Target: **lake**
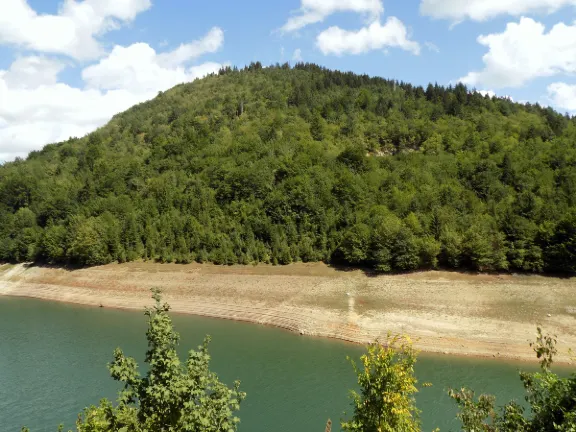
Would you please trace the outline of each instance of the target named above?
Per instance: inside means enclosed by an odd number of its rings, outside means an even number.
[[[5,431],[20,431],[21,426],[26,425],[34,432],[55,432],[59,422],[72,429],[78,413],[86,406],[97,403],[101,397],[115,398],[119,386],[109,377],[106,365],[112,358],[112,351],[118,346],[142,363],[146,346],[145,334],[146,320],[142,312],[87,307],[0,296],[0,430]],[[190,316],[174,315],[174,323],[181,336],[181,355],[200,344],[205,334],[211,334],[212,367],[228,385],[238,378],[248,395],[239,412],[241,432],[266,432],[272,430],[279,432],[322,432],[329,417],[336,425],[350,407],[347,391],[355,386],[355,376],[346,356],[359,357],[363,347],[332,340],[299,336],[282,330],[249,324]],[[469,386],[480,392],[493,392],[501,402],[514,398],[523,401],[523,390],[517,374],[519,368],[534,370],[534,365],[485,359],[463,358],[421,354],[416,369],[421,382],[431,382],[433,387],[424,389],[417,395],[417,403],[422,412],[423,431],[429,431],[438,426],[443,431],[458,430],[455,405],[446,394],[446,388]]]

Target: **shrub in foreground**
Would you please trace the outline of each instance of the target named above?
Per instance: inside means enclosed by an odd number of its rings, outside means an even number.
[[[145,376],[141,377],[136,361],[130,357],[126,357],[120,348],[115,350],[113,363],[109,364],[110,375],[117,381],[124,383],[116,405],[105,399],[101,400],[99,405],[86,408],[77,421],[77,432],[234,432],[240,420],[234,414],[238,409],[246,394],[239,390],[240,383],[236,381],[231,389],[220,382],[216,374],[209,369],[210,359],[208,348],[210,338],[206,337],[203,344],[196,350],[191,350],[185,363],[181,362],[176,351],[179,341],[179,337],[168,314],[169,304],[162,303],[159,291],[153,291],[155,306],[145,311],[148,318],[147,340],[148,344],[145,361],[148,365],[148,370]]]

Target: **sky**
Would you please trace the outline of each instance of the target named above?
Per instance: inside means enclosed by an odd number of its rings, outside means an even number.
[[[227,65],[242,66],[260,60],[264,65],[287,62],[313,62],[329,68],[390,78],[425,86],[431,82],[446,85],[462,82],[479,91],[552,107],[563,113],[576,114],[576,0],[210,0],[0,0],[0,161],[10,161],[51,143],[82,136],[105,124],[113,115],[180,83],[192,81]]]

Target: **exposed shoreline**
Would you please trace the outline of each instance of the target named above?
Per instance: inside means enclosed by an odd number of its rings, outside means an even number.
[[[354,343],[365,343],[385,338],[388,332],[408,334],[416,340],[415,346],[424,352],[518,360],[536,361],[527,342],[534,339],[536,325],[541,325],[545,331],[557,335],[559,343],[558,362],[569,363],[568,348],[576,348],[576,280],[533,276],[489,275],[472,275],[437,271],[391,276],[369,276],[358,270],[340,271],[321,264],[298,264],[280,267],[262,265],[252,266],[177,265],[136,262],[76,270],[20,265],[5,265],[0,267],[0,295],[27,297],[92,306],[139,310],[151,304],[149,288],[157,287],[162,289],[174,312],[274,326],[305,335],[332,338]]]

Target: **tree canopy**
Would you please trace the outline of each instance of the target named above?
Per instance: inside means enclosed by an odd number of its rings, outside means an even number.
[[[279,65],[266,68],[255,62],[242,70],[231,68],[159,94],[156,98],[117,115],[105,126],[82,138],[73,138],[32,153],[26,158],[0,166],[0,260],[95,265],[141,259],[186,263],[194,261],[220,264],[279,263],[322,261],[372,267],[380,271],[406,271],[433,267],[572,273],[576,272],[576,120],[535,104],[517,104],[508,99],[485,96],[460,84],[450,88],[431,84],[425,88],[391,80],[328,70],[313,64]]]
[[[551,366],[557,353],[557,340],[555,336],[543,334],[539,327],[536,341],[530,344],[540,362],[540,371],[532,373],[520,372],[520,379],[526,392],[527,409],[515,401],[511,401],[500,407],[496,407],[496,398],[491,395],[480,395],[476,400],[474,391],[464,387],[460,391],[450,390],[449,394],[458,405],[460,410],[458,414],[464,432],[572,432],[576,430],[576,373],[565,379],[552,372]]]
[[[156,302],[154,307],[145,311],[149,319],[147,332],[148,348],[145,359],[148,369],[145,377],[141,377],[135,359],[125,356],[121,349],[115,349],[114,360],[109,366],[110,373],[113,379],[124,384],[118,398],[118,403],[115,407],[110,401],[103,399],[99,405],[86,408],[77,420],[77,432],[235,432],[239,421],[235,414],[246,394],[239,390],[240,383],[236,382],[232,389],[220,382],[216,374],[209,369],[210,357],[208,350],[209,336],[197,351],[191,350],[185,363],[181,363],[176,351],[179,339],[168,314],[169,306],[162,303],[159,292],[155,291],[153,295]]]
[[[496,399],[493,395],[483,394],[476,398],[474,391],[465,387],[460,390],[449,390],[449,396],[457,403],[459,410],[457,416],[461,423],[461,432],[572,432],[576,430],[576,374],[566,377],[560,377],[550,369],[557,351],[557,340],[555,336],[545,335],[539,327],[536,341],[530,344],[540,362],[540,372],[519,372],[520,379],[526,391],[525,406],[511,400],[501,407],[496,407]],[[415,405],[414,394],[418,391],[414,370],[417,356],[408,337],[395,337],[387,340],[384,344],[369,344],[367,352],[361,359],[364,367],[360,369],[354,364],[361,393],[352,392],[354,413],[351,420],[342,422],[342,430],[364,432],[421,432],[418,420],[419,412]]]
[[[352,391],[354,414],[352,420],[342,423],[343,430],[350,432],[365,432],[369,431],[388,432],[417,432],[421,431],[414,395],[418,390],[416,386],[417,381],[414,375],[414,366],[416,362],[416,354],[408,337],[388,337],[385,343],[375,343],[368,346],[367,351],[361,358],[363,368],[359,368],[352,360],[352,364],[358,378],[358,382],[361,392]]]

